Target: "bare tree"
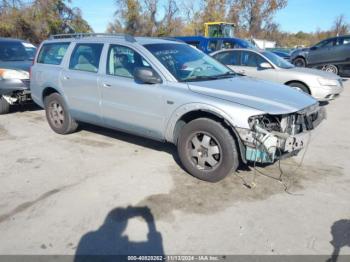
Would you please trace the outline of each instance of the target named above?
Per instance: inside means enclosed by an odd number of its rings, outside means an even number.
[[[178,25],[182,22],[179,16],[179,9],[176,0],[167,0],[163,8],[164,14],[161,19],[157,19],[158,16],[162,7],[160,5],[161,1],[157,0],[116,0],[117,10],[115,14],[116,20],[112,23],[109,24],[108,31],[112,32],[116,30],[122,31],[130,34],[137,35],[155,36],[166,35],[171,35],[174,31],[178,29]]]
[[[45,39],[52,34],[71,32],[89,32],[92,30],[86,21],[82,18],[82,14],[79,8],[72,8],[67,4],[71,2],[70,0],[47,0],[21,1],[16,0],[12,1],[4,1],[0,2],[3,5],[9,10],[4,13],[0,13],[0,17],[1,21],[0,26],[0,36],[16,37],[28,40],[34,43],[38,43]],[[10,2],[10,7],[5,6]]]
[[[225,21],[226,19],[227,0],[202,0],[202,4],[201,2],[203,12],[202,15],[202,22],[208,22]]]
[[[250,35],[255,37],[259,36],[265,26],[272,23],[272,19],[274,14],[279,10],[287,6],[287,0],[230,0],[229,4],[230,6],[229,16],[229,20],[234,22],[242,28],[248,31]]]
[[[346,22],[345,16],[342,14],[335,18],[335,22],[334,20],[332,31],[333,31],[335,35],[339,36],[340,35],[344,35],[348,33],[350,29],[350,25]]]

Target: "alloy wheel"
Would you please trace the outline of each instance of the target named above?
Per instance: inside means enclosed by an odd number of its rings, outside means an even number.
[[[333,74],[338,74],[338,69],[335,65],[329,64],[324,66],[323,66],[322,70],[328,72],[335,73]]]
[[[49,108],[49,117],[51,122],[56,128],[60,128],[63,126],[65,118],[64,113],[63,107],[56,101],[54,101],[50,103]]]
[[[213,136],[207,133],[203,132],[196,132],[188,141],[188,146],[187,146],[191,160],[196,167],[201,170],[212,170],[216,168],[220,164],[222,157],[222,153],[221,146]]]

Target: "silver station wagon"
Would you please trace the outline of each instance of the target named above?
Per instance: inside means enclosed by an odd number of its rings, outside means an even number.
[[[227,67],[201,52],[182,42],[153,38],[134,37],[125,35],[83,34],[57,35],[42,43],[31,71],[31,90],[33,100],[46,110],[46,116],[51,129],[60,134],[69,134],[76,130],[79,122],[86,122],[158,140],[171,142],[177,146],[179,157],[185,169],[192,175],[200,179],[212,182],[219,181],[236,169],[240,162],[272,163],[281,158],[296,155],[306,144],[309,132],[321,122],[325,113],[316,100],[310,96],[287,86],[257,80],[237,75]]]

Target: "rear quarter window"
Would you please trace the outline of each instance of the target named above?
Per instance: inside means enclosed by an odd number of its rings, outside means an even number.
[[[103,47],[103,44],[95,43],[82,43],[76,45],[73,52],[70,60],[69,69],[90,72],[97,73],[99,68],[100,59]]]
[[[37,61],[37,63],[46,64],[56,65],[60,65],[68,48],[70,44],[69,42],[64,42],[66,43],[50,43],[44,44],[40,50]]]

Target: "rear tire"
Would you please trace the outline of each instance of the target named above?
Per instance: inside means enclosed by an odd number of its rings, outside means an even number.
[[[333,73],[337,75],[339,74],[339,70],[337,66],[332,64],[326,64],[328,65],[324,65],[322,68],[323,71],[329,72]]]
[[[306,60],[304,58],[300,57],[296,58],[293,62],[293,64],[297,67],[306,67]]]
[[[59,134],[69,134],[75,132],[78,127],[77,122],[72,118],[70,114],[67,106],[64,100],[61,95],[57,93],[53,93],[44,98],[44,104],[46,113],[46,117],[49,124],[53,131]]]
[[[310,95],[311,95],[309,88],[305,85],[301,83],[297,82],[292,82],[287,85],[293,87],[297,88],[302,91]]]
[[[177,146],[179,157],[186,171],[195,177],[208,182],[218,182],[237,169],[239,163],[237,149],[235,141],[228,129],[227,129],[220,123],[211,119],[205,118],[199,118],[190,122],[183,127],[180,133]]]
[[[10,104],[5,100],[3,96],[0,96],[0,115],[9,113],[10,109]]]

